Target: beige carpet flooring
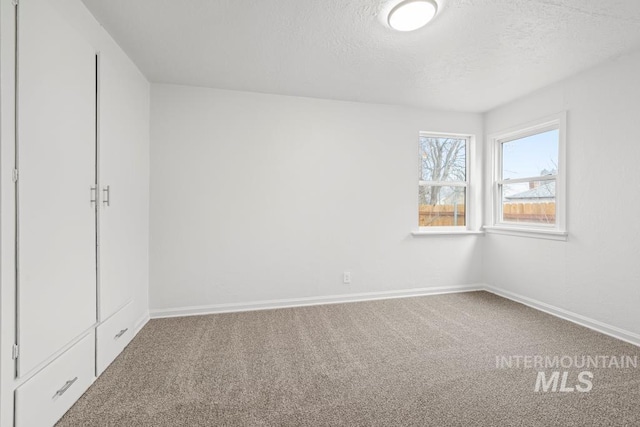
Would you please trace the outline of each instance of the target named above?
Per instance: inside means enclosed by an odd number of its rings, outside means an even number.
[[[495,356],[593,356],[623,355],[640,357],[639,348],[485,292],[455,294],[287,309],[151,320],[126,349],[62,419],[57,426],[503,426],[640,426],[640,369],[589,369],[594,375],[591,392],[534,392],[538,369],[497,369]],[[579,369],[569,369],[567,387],[576,385]]]

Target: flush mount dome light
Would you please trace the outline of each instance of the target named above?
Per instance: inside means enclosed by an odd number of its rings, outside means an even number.
[[[390,27],[398,31],[412,31],[420,28],[424,26],[433,19],[437,11],[437,3],[433,0],[404,0],[394,7],[390,12],[388,18],[388,23]]]

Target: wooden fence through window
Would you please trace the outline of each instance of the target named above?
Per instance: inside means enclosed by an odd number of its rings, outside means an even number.
[[[508,222],[522,222],[533,223],[554,224],[556,215],[554,202],[546,203],[507,203],[503,205],[503,212],[504,220]],[[419,226],[423,227],[428,226],[465,226],[465,206],[461,204],[459,205],[419,205]]]
[[[419,226],[423,227],[430,226],[465,226],[465,204],[460,204],[458,205],[419,205]]]

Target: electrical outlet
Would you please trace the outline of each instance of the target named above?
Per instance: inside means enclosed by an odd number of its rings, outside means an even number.
[[[350,284],[351,282],[351,273],[349,272],[343,272],[343,283],[346,284]]]

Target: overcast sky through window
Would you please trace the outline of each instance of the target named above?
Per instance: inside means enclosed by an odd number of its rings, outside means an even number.
[[[513,179],[540,176],[543,170],[551,171],[557,168],[558,160],[558,148],[559,130],[556,129],[509,142],[503,144],[503,179]]]

